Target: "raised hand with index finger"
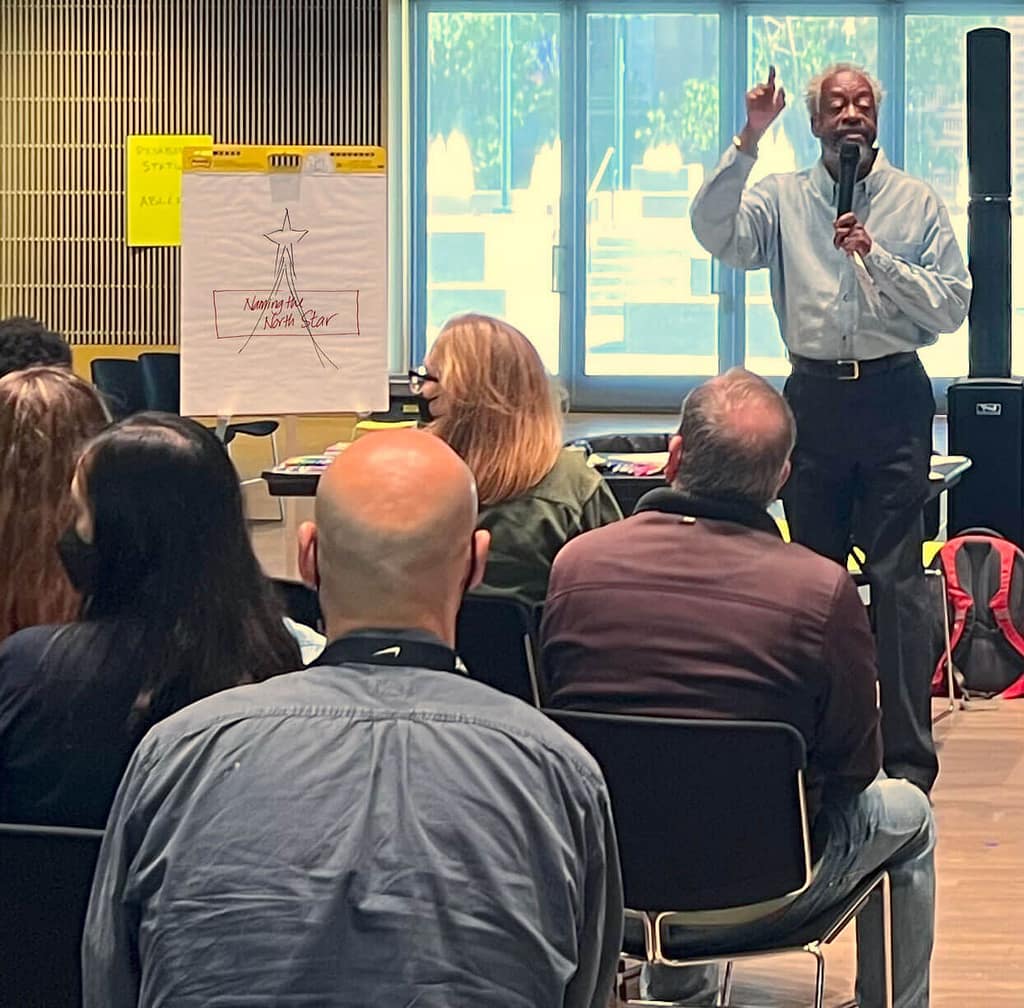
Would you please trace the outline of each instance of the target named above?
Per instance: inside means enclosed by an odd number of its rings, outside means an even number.
[[[767,81],[756,85],[745,94],[747,121],[740,135],[742,144],[753,150],[766,130],[775,120],[785,107],[786,101],[785,88],[776,86],[776,72],[773,64],[769,69]]]

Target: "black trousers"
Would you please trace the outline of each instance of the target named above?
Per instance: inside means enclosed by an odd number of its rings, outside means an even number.
[[[849,381],[793,371],[783,391],[796,417],[797,442],[792,461],[792,473],[782,493],[792,539],[845,566],[851,545],[859,546],[866,554],[877,646],[885,772],[891,777],[906,778],[928,793],[937,775],[938,765],[930,724],[931,633],[920,547],[924,533],[922,508],[928,491],[934,401],[930,381],[916,356],[901,366]]]

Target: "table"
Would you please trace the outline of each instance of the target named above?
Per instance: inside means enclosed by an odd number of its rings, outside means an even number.
[[[943,492],[955,486],[973,463],[966,456],[934,456],[930,475],[929,492],[925,502],[926,514],[926,533],[928,538],[935,538],[939,528],[938,499]],[[262,473],[271,495],[282,497],[313,497],[315,493],[323,466],[317,471],[286,472],[282,471],[287,463]],[[666,485],[661,474],[640,477],[608,474],[604,477],[625,516],[631,514],[639,498],[648,491]],[[615,453],[614,459],[628,462],[632,460],[629,453]],[[645,462],[651,460],[651,453],[631,456]]]

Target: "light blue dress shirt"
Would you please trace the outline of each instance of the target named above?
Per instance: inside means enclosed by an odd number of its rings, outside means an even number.
[[[199,1008],[231,1004],[248,1008],[415,1005],[419,1008],[606,1008],[614,975],[622,929],[622,893],[609,799],[597,765],[579,745],[536,709],[453,672],[352,663],[319,666],[215,694],[156,725],[137,748],[114,802],[97,868],[83,943],[84,1008]]]
[[[820,360],[869,360],[934,344],[939,333],[956,331],[967,316],[972,283],[942,202],[929,185],[893,167],[879,149],[872,170],[854,186],[853,210],[872,238],[872,248],[863,261],[879,296],[876,310],[862,291],[851,258],[832,244],[836,184],[821,161],[802,171],[768,176],[749,188],[744,188],[756,159],[730,146],[695,198],[691,210],[692,227],[699,242],[712,255],[737,269],[769,268],[773,303],[785,344],[792,353]]]

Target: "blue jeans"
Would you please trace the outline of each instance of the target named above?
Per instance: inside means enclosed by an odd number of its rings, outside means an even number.
[[[796,929],[831,906],[844,900],[866,876],[883,866],[889,871],[891,884],[894,1008],[927,1008],[929,1001],[929,970],[934,934],[935,871],[933,855],[935,839],[932,811],[924,793],[905,780],[879,778],[856,797],[823,807],[815,824],[815,835],[825,837],[817,870],[809,888],[780,913],[767,920],[734,927],[692,928],[670,926],[671,939],[685,941],[693,934],[693,955],[729,949],[737,944],[770,939]],[[860,1008],[881,1008],[884,1004],[881,901],[875,896],[857,917],[857,992]],[[645,966],[641,981],[641,994],[662,1000],[682,1000],[695,1005],[713,1004],[717,986],[718,968]]]

